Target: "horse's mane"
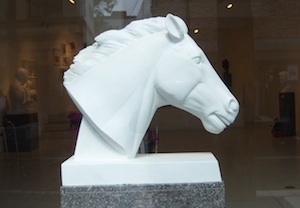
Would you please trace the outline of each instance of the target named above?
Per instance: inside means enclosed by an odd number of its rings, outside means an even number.
[[[73,63],[68,71],[64,75],[64,85],[71,82],[82,74],[87,71],[94,66],[104,60],[112,54],[118,50],[127,46],[131,43],[135,41],[143,38],[152,34],[159,32],[166,31],[165,24],[165,17],[153,17],[155,18],[150,18],[131,22],[131,23],[124,28],[120,30],[110,30],[100,34],[95,38],[95,42],[91,45],[80,51],[74,58]]]

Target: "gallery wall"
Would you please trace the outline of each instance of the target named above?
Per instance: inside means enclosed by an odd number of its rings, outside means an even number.
[[[95,36],[91,32],[84,20],[85,5],[72,5],[67,1],[45,1],[41,2],[20,1],[7,1],[4,5],[9,13],[0,20],[3,32],[0,35],[0,42],[1,46],[0,53],[0,87],[7,98],[9,106],[11,106],[9,91],[10,86],[15,78],[16,70],[21,67],[26,68],[29,73],[29,81],[33,84],[33,88],[37,90],[37,101],[33,110],[38,112],[41,131],[45,124],[54,116],[60,115],[67,120],[67,113],[71,111],[77,111],[66,92],[62,84],[63,78],[63,72],[69,68],[75,54],[84,47],[91,36]],[[85,1],[84,3],[89,3],[92,1]],[[90,21],[90,25],[94,25]]]
[[[191,35],[204,51],[221,78],[224,71],[222,67],[222,60],[226,58],[230,63],[230,71],[232,75],[232,91],[241,104],[241,110],[236,125],[240,126],[249,123],[265,121],[271,123],[279,114],[278,94],[282,87],[279,80],[278,73],[292,67],[298,69],[300,65],[300,28],[298,23],[300,18],[300,2],[296,0],[283,0],[272,2],[265,0],[233,1],[233,6],[231,10],[226,9],[226,1],[218,0],[214,1],[198,0],[180,0],[166,1],[152,0],[152,5],[147,0],[147,8],[151,6],[152,16],[164,16],[168,13],[176,14],[185,20],[189,27]],[[93,42],[93,25],[92,5],[91,1],[86,1],[84,5],[72,5],[67,1],[48,1],[48,7],[35,7],[34,14],[22,10],[27,0],[1,2],[0,19],[2,26],[0,37],[1,48],[0,53],[0,89],[8,96],[9,86],[14,78],[16,69],[21,66],[26,67],[31,71],[31,78],[38,89],[38,109],[41,121],[47,122],[51,116],[60,116],[65,118],[68,113],[76,110],[62,86],[63,71],[67,69],[73,57],[80,49]],[[172,108],[167,107],[159,110],[154,120],[161,115],[177,115],[172,124],[168,124],[161,120],[162,126],[178,128],[197,128],[199,122],[194,117]],[[296,96],[296,107],[300,101],[298,76],[291,83],[294,88]],[[108,23],[118,21],[126,24],[135,18],[130,16],[125,22],[114,17],[114,19],[105,18]],[[296,109],[297,126],[298,136],[300,131],[300,109]],[[58,5],[62,5],[60,9],[55,9]],[[199,33],[194,33],[194,29],[198,29]],[[39,1],[33,1],[40,5]],[[7,11],[7,15],[1,14]],[[8,10],[3,10],[4,6]]]
[[[230,67],[229,69],[232,74],[232,91],[238,99],[241,105],[240,120],[246,123],[261,122],[267,122],[271,125],[274,119],[279,116],[279,107],[278,94],[282,88],[279,78],[278,73],[282,71],[287,71],[291,66],[298,70],[300,63],[300,33],[299,20],[300,2],[296,0],[270,2],[266,0],[232,1],[233,5],[231,9],[226,8],[228,2],[220,0],[214,1],[198,1],[192,0],[171,2],[154,0],[153,3],[153,15],[165,15],[166,12],[171,12],[177,14],[185,19],[189,26],[191,35],[203,49],[221,77],[223,72],[221,61],[226,58],[230,61]],[[299,106],[299,77],[291,83],[294,88],[296,99],[296,106]],[[296,121],[298,136],[300,128],[300,112],[296,107]],[[193,34],[194,28],[199,28],[199,34]]]

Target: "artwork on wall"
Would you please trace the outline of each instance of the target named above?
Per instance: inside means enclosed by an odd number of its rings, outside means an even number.
[[[61,65],[61,59],[60,50],[58,49],[53,49],[53,61],[54,65],[59,66]]]
[[[63,57],[62,62],[62,66],[68,67],[69,65],[70,67],[71,62],[71,58],[66,56],[67,57]]]
[[[76,49],[76,46],[74,42],[68,42],[67,47],[67,52],[71,53],[75,53]]]
[[[66,43],[62,43],[61,46],[61,51],[63,55],[66,55],[67,49]]]
[[[53,64],[56,66],[65,67],[69,67],[70,63],[71,65],[71,60],[72,60],[76,52],[76,44],[72,41],[70,42],[68,42],[62,43],[60,48],[54,48],[53,51]]]

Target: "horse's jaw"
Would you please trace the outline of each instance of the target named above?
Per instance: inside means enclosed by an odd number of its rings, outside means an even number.
[[[202,124],[206,131],[213,134],[219,134],[223,131],[235,121],[236,117],[236,115],[233,115],[227,116],[226,118],[223,116],[219,114],[221,113],[215,112],[207,113],[191,111],[184,109],[189,112],[201,120]],[[238,113],[238,109],[237,112],[236,114]]]
[[[226,119],[224,119],[216,114],[212,114],[210,115],[205,117],[200,118],[205,129],[209,132],[215,134],[220,134],[226,128],[233,123],[234,120],[233,118],[233,121],[229,121]]]
[[[239,104],[235,97],[225,88],[222,85],[218,86],[217,82],[215,88],[221,90],[222,93],[219,93],[219,96],[216,96],[210,92],[210,90],[206,88],[204,84],[198,84],[189,94],[181,105],[176,107],[180,108],[192,114],[200,119],[202,123],[204,128],[209,132],[215,134],[220,134],[223,130],[234,122],[238,114],[239,110]],[[198,99],[204,97],[207,99]]]

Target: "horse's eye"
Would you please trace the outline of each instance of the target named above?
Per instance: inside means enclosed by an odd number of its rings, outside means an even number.
[[[199,57],[195,57],[191,59],[194,61],[194,63],[199,64],[201,63],[201,57],[197,56]]]

